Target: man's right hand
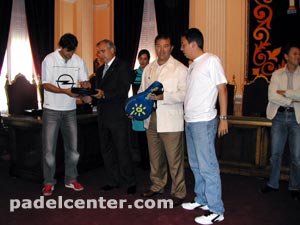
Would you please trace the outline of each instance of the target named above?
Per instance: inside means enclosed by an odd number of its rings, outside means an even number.
[[[285,90],[277,90],[277,94],[282,95],[284,96],[286,92]]]
[[[80,95],[76,94],[75,94],[71,92],[71,88],[64,89],[62,88],[57,87],[49,83],[44,83],[46,84],[43,84],[44,89],[48,91],[56,93],[65,94],[71,97],[77,97]]]
[[[91,95],[94,97],[98,99],[99,99],[103,98],[104,94],[104,91],[100,89],[94,89],[97,90],[98,93],[94,95]]]
[[[71,97],[77,97],[80,95],[73,93],[72,94],[71,88],[67,88],[69,89],[61,89],[64,94],[66,94]]]

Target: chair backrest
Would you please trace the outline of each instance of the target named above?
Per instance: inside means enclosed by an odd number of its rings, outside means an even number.
[[[26,78],[23,74],[18,74],[12,82],[11,84],[6,83],[6,90],[7,98],[8,110],[9,114],[13,114],[17,115],[24,114],[24,110],[31,109],[38,109],[37,89],[37,85],[35,84],[31,84]]]
[[[235,83],[231,84],[228,83],[227,86],[228,100],[227,115],[233,115],[234,113],[234,101],[236,90],[236,85]],[[217,99],[216,108],[219,115],[220,108],[219,103],[219,99]]]
[[[243,116],[252,116],[265,117],[266,115],[266,109],[268,102],[268,90],[269,82],[268,78],[262,75],[259,75],[253,80],[249,82],[244,84],[243,101],[242,110]]]

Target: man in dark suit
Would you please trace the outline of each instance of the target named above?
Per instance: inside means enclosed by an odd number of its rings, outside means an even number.
[[[128,132],[129,120],[126,115],[124,110],[125,106],[125,102],[128,97],[128,93],[130,86],[130,69],[127,64],[115,56],[116,48],[113,42],[109,40],[103,40],[99,42],[99,49],[98,51],[105,64],[98,69],[96,73],[96,89],[98,92],[95,96],[98,100],[97,108],[98,112],[98,122],[101,146],[101,151],[108,180],[108,184],[101,188],[105,191],[108,191],[123,185],[127,187],[127,194],[134,194],[136,191],[136,182],[130,154],[128,139]]]

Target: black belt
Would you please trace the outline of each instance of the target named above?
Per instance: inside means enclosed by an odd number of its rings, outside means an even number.
[[[294,112],[294,108],[292,107],[286,107],[280,106],[278,109],[279,112]]]

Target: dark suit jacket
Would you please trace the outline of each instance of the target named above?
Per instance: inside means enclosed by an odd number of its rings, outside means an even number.
[[[104,91],[105,98],[98,100],[98,110],[99,116],[102,116],[105,121],[110,122],[123,120],[128,118],[125,114],[125,102],[128,97],[128,93],[130,86],[130,73],[131,71],[129,67],[125,62],[118,58],[115,59],[107,71],[103,79],[102,77],[104,66],[103,64],[96,72],[96,88]]]

